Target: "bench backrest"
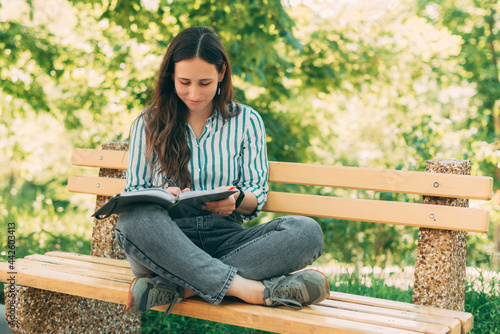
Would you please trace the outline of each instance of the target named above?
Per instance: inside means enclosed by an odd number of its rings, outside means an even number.
[[[262,211],[290,214],[297,214],[309,216],[423,227],[476,232],[488,232],[489,216],[487,211],[473,208],[442,206],[392,201],[373,200],[270,191],[267,203]],[[493,182],[492,178],[479,176],[445,174],[360,168],[356,167],[328,166],[310,164],[274,162],[269,163],[269,183],[282,183],[367,190],[455,198],[486,200],[491,199]],[[72,155],[72,165],[79,166],[127,170],[128,151],[119,151],[75,148]],[[68,183],[68,191],[106,196],[111,196],[122,191],[125,185],[125,180],[105,177],[70,176]]]

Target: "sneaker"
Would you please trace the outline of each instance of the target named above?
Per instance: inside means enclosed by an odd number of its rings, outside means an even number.
[[[128,299],[126,309],[127,312],[135,314],[139,314],[156,306],[171,304],[166,311],[166,316],[170,313],[174,305],[183,299],[184,292],[181,287],[176,287],[162,283],[155,283],[151,278],[134,278],[129,287]]]
[[[330,293],[329,285],[324,274],[315,270],[304,270],[290,275],[277,277],[267,280],[262,281],[266,287],[264,291],[264,302],[266,306],[275,306],[282,305],[297,309],[300,309],[306,305],[316,304],[326,299]]]

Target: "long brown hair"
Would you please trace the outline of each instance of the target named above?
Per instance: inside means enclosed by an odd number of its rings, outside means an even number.
[[[146,140],[146,156],[152,170],[158,169],[162,173],[178,183],[181,188],[191,187],[192,177],[188,168],[188,164],[191,157],[191,152],[186,139],[186,125],[187,107],[180,99],[175,92],[173,77],[175,63],[181,61],[198,57],[215,66],[220,74],[226,66],[224,78],[219,84],[220,92],[215,95],[213,102],[214,108],[218,110],[225,119],[236,115],[239,110],[238,106],[232,103],[233,95],[233,89],[231,79],[231,68],[227,53],[218,36],[213,29],[205,27],[193,27],[184,30],[174,37],[168,47],[158,72],[157,82],[151,99],[144,113]]]

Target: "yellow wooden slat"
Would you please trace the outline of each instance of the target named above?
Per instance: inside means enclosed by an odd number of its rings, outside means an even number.
[[[54,265],[65,266],[73,268],[81,268],[86,270],[90,270],[103,272],[107,272],[120,275],[123,275],[123,277],[128,277],[133,275],[129,265],[127,266],[115,266],[107,264],[88,261],[83,261],[79,259],[72,259],[68,258],[45,255],[37,254],[33,254],[27,256],[21,260],[25,261],[27,260],[40,262],[46,265],[50,264]],[[127,263],[128,264],[127,260],[121,260]]]
[[[489,200],[492,195],[493,179],[489,177],[456,175],[420,172],[413,172],[338,166],[327,166],[312,164],[275,162],[270,161],[269,165],[270,171],[269,182],[297,184],[312,185],[353,189],[359,189],[436,196]],[[73,149],[72,164],[80,166],[126,169],[128,156],[127,151],[119,151],[88,149]]]
[[[130,268],[129,262],[125,259],[117,259],[100,256],[81,254],[72,252],[56,251],[50,251],[45,253],[41,256],[55,257],[64,259],[75,260],[83,262],[87,262],[92,263],[106,265],[111,267]]]
[[[69,263],[63,264],[37,260],[33,258],[31,259],[20,259],[16,260],[16,267],[21,271],[25,268],[29,268],[37,272],[46,270],[88,277],[117,281],[128,284],[132,281],[134,277],[130,269],[128,273],[122,273],[110,270],[110,268],[106,268],[99,269],[94,266],[94,268],[86,266],[70,264]],[[111,267],[111,268],[116,269],[116,267]]]
[[[98,177],[76,176],[70,176],[68,179],[68,191],[71,192],[107,196],[112,196],[122,192],[125,186],[125,179]]]
[[[458,318],[448,318],[436,315],[422,314],[400,310],[377,306],[361,305],[363,304],[344,302],[328,299],[321,303],[321,305],[330,307],[335,310],[339,309],[360,312],[368,314],[382,315],[401,319],[407,321],[412,321],[424,323],[434,324],[447,327],[450,329],[450,334],[461,334],[461,324]]]
[[[352,220],[380,223],[394,224],[419,227],[423,227],[474,232],[487,232],[489,224],[489,212],[480,209],[443,206],[375,200],[349,199],[336,197],[276,192],[270,192],[263,211],[279,213]],[[100,195],[111,196],[123,190],[125,180],[119,179],[96,177],[73,177],[68,180],[68,187],[69,191]]]
[[[44,254],[46,256],[63,258],[64,259],[76,260],[81,261],[105,265],[109,266],[125,268],[129,269],[131,264],[125,259],[116,259],[104,257],[81,254],[69,252],[57,251],[51,251]]]
[[[270,192],[263,211],[310,216],[371,222],[411,226],[475,232],[487,232],[489,223],[489,212],[479,209],[409,203],[374,200],[351,199],[312,195],[275,192]]]
[[[462,325],[462,331],[466,333],[472,329],[473,325],[473,317],[471,313],[438,308],[407,303],[376,298],[331,291],[328,299],[350,303],[364,305],[372,306],[416,313],[423,315],[429,315],[452,319],[458,319]]]
[[[76,166],[91,167],[109,168],[118,169],[127,169],[128,159],[128,151],[103,150],[95,149],[90,149],[76,148],[72,150],[71,163]]]
[[[310,312],[316,315],[354,321],[362,323],[384,326],[397,329],[402,329],[414,331],[422,333],[451,333],[447,324],[437,324],[426,321],[418,321],[410,319],[401,319],[401,318],[367,312],[362,312],[359,310],[350,310],[314,305],[302,310],[303,313],[308,313]],[[458,321],[452,334],[460,334],[461,332],[460,324]]]
[[[279,183],[302,184],[354,189],[372,190],[377,191],[460,198],[488,200],[492,198],[493,181],[492,177],[471,176],[421,172],[417,172],[361,168],[357,167],[329,166],[311,164],[276,162],[270,162],[270,170],[269,181]]]
[[[15,284],[25,286],[46,290],[95,299],[122,304],[126,303],[127,294],[129,283],[106,279],[85,276],[49,270],[41,270],[36,267],[32,267],[28,265],[16,267],[16,275],[9,274],[8,263],[0,263],[0,281],[6,282],[10,276],[15,276]]]

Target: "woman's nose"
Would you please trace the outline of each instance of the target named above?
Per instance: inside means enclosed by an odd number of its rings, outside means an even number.
[[[190,89],[189,90],[189,96],[192,100],[196,100],[199,96],[199,90],[195,85],[191,85]]]

